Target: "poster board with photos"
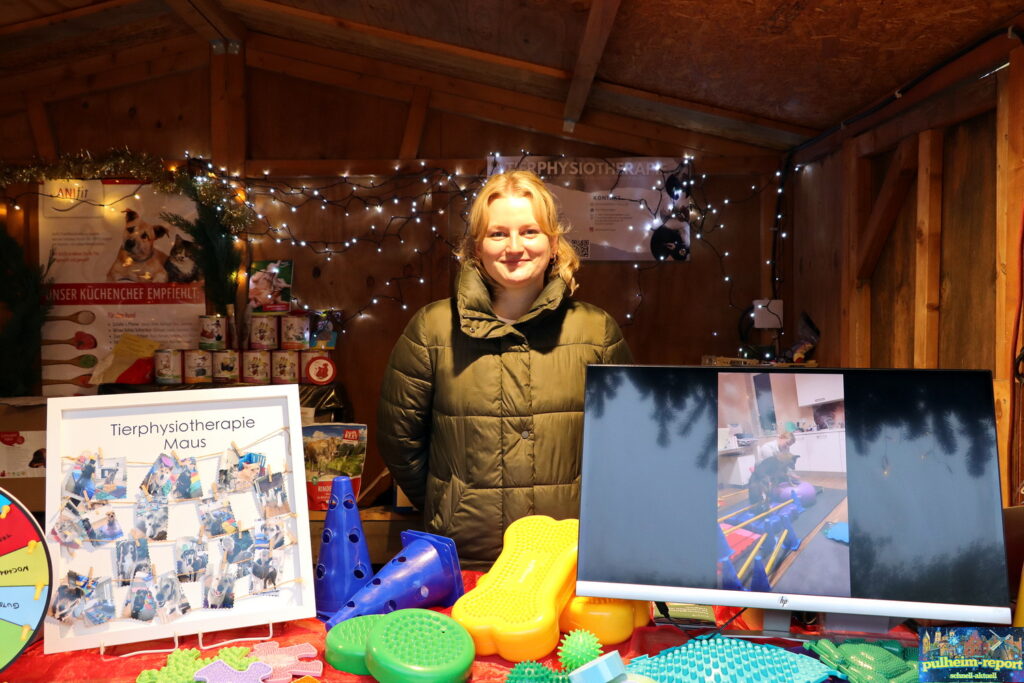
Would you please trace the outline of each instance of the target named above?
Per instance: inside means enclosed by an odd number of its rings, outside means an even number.
[[[312,617],[315,609],[298,390],[296,384],[50,399],[47,410],[46,536],[54,564],[53,599],[45,621],[44,652],[49,653],[120,644]]]

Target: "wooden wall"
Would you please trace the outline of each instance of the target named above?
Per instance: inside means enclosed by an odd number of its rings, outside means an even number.
[[[579,274],[578,297],[607,309],[619,322],[638,362],[652,364],[698,364],[704,354],[736,356],[740,342],[737,323],[753,299],[765,296],[762,255],[765,206],[774,207],[750,188],[753,184],[774,195],[763,165],[747,174],[739,157],[727,174],[710,172],[703,195],[722,211],[708,220],[727,225],[703,241],[693,240],[692,262],[643,263],[585,263]],[[308,249],[264,237],[251,240],[251,259],[289,258],[295,260],[295,294],[312,308],[337,308],[351,315],[377,296],[380,302],[350,324],[334,355],[357,420],[370,425],[371,445],[366,474],[368,482],[382,470],[373,442],[379,384],[392,345],[415,310],[430,301],[448,296],[456,265],[445,243],[457,243],[465,227],[454,210],[433,221],[445,239],[436,238],[426,223],[403,231],[404,244],[386,242],[381,253],[366,242],[331,260]],[[212,133],[211,69],[205,65],[120,86],[89,91],[42,104],[46,130],[32,125],[26,113],[13,112],[0,119],[0,137],[8,160],[33,157],[48,129],[56,154],[121,147],[178,160],[186,153],[208,157],[220,141]],[[252,67],[245,70],[245,158],[286,161],[300,174],[303,160],[348,159],[355,165],[347,171],[358,175],[360,162],[398,158],[412,104],[396,99]],[[644,144],[641,149],[600,145],[537,132],[534,124],[501,125],[492,114],[480,117],[429,108],[426,112],[416,158],[482,160],[493,151],[514,155],[523,148],[535,154],[608,157],[654,154],[681,157],[679,141]],[[276,224],[285,220],[300,239],[339,241],[362,233],[371,217],[348,216],[334,206],[322,211],[314,203],[290,215],[261,198],[258,208]],[[33,200],[26,195],[20,215],[7,217],[6,226],[34,253],[36,241]],[[270,183],[318,186],[332,182],[327,177],[275,178]],[[392,299],[401,281],[401,302]]]

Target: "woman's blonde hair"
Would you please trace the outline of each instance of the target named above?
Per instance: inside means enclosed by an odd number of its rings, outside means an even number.
[[[555,198],[537,175],[529,171],[515,170],[491,176],[477,195],[470,212],[468,232],[456,252],[462,261],[476,267],[487,281],[492,281],[477,259],[477,251],[485,236],[489,218],[489,209],[492,202],[499,197],[524,197],[529,199],[533,207],[534,216],[541,230],[554,244],[551,263],[548,269],[548,276],[562,277],[572,293],[578,287],[573,276],[580,264],[578,254],[564,237],[570,228],[559,220],[558,211]]]

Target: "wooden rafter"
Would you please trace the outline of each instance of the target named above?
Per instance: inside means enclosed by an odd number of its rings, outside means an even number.
[[[214,163],[225,168],[232,175],[242,173],[246,156],[246,127],[247,115],[245,91],[245,57],[237,50],[214,50],[210,60],[211,142]]]
[[[413,68],[435,79],[456,79],[476,87],[500,81],[509,85],[505,92],[516,97],[539,96],[547,99],[560,98],[559,119],[565,117],[565,95],[571,76],[567,71],[358,23],[265,0],[219,0],[227,8],[256,20],[290,22],[294,29],[314,32],[329,40],[345,42],[344,52],[303,44],[310,52],[329,51],[348,61],[372,65],[356,69],[364,73],[386,73],[395,69]],[[685,127],[690,130],[775,150],[787,149],[815,134],[816,130],[666,97],[643,91],[613,85],[593,80],[587,113],[582,115],[584,123],[598,107],[604,112],[673,127]],[[425,61],[442,62],[448,67],[429,71],[421,65]],[[378,52],[377,60],[357,55],[361,44],[363,50]],[[253,32],[248,40],[280,40]],[[389,57],[390,52],[405,58]]]
[[[861,281],[868,281],[872,275],[912,184],[917,170],[917,153],[918,141],[915,135],[900,143],[889,166],[881,189],[870,214],[857,254],[857,278]]]
[[[348,32],[443,53],[450,55],[489,63],[493,65],[510,67],[555,78],[568,79],[568,73],[564,70],[506,57],[378,27],[279,3],[268,0],[225,0],[225,6],[248,10],[256,10],[279,16],[286,16]]]
[[[214,0],[163,0],[169,7],[203,38],[211,42],[219,41],[240,43],[244,41],[247,32],[241,22],[233,15],[225,10]]]
[[[249,66],[405,102],[411,102],[416,87],[431,88],[430,108],[531,131],[610,147],[631,153],[664,155],[674,145],[679,153],[697,154],[701,168],[720,172],[724,166],[734,171],[773,172],[778,166],[779,156],[768,149],[605,112],[590,112],[570,135],[562,130],[563,105],[559,101],[449,77],[410,67],[384,63],[331,50],[253,34],[249,40],[246,53]]]
[[[565,130],[570,133],[580,118],[598,68],[620,4],[620,0],[593,0],[589,10],[583,37],[581,42],[566,101],[563,117]]]
[[[425,87],[418,87],[415,91],[411,102],[404,133],[398,157],[403,160],[411,160],[417,157],[426,118],[430,97],[430,90]]]
[[[59,92],[66,82],[74,82],[80,79],[102,80],[95,78],[98,74],[123,67],[132,67],[141,63],[152,62],[185,52],[208,51],[208,47],[195,36],[189,35],[122,49],[106,54],[83,58],[67,63],[34,70],[7,74],[0,76],[0,90],[10,93],[40,91],[50,93],[49,100],[59,99]],[[61,88],[53,88],[59,84]]]
[[[140,1],[138,0],[103,0],[103,1],[73,9],[25,21],[0,26],[0,35],[8,35],[37,28],[44,27],[76,19],[93,14],[114,9]]]
[[[884,123],[854,138],[858,153],[862,156],[873,156],[892,149],[899,141],[927,130],[948,127],[996,108],[997,94],[996,77],[984,79],[973,80],[932,97],[898,117]]]
[[[1004,34],[992,38],[931,74],[917,84],[908,93],[901,93],[895,100],[864,117],[842,126],[837,130],[799,151],[794,157],[795,163],[808,163],[830,152],[840,146],[845,140],[858,135],[903,112],[935,94],[943,91],[958,83],[985,73],[1005,63],[1011,51],[1021,44],[1016,38]],[[1012,23],[1019,27],[1024,26],[1024,14],[1014,19]]]

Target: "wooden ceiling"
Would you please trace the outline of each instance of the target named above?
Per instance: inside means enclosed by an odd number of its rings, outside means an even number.
[[[870,1],[809,0],[452,0],[11,0],[0,4],[0,87],[9,98],[0,111],[20,105],[10,99],[31,99],[32,82],[52,82],[56,74],[81,75],[85,63],[129,66],[118,56],[152,46],[170,46],[161,53],[168,57],[189,41],[245,45],[273,38],[335,51],[343,64],[346,54],[362,63],[388,63],[498,88],[513,94],[561,101],[565,132],[595,113],[619,115],[774,150],[790,149],[893,94],[896,90],[969,47],[1020,21],[1024,3],[1007,0],[968,0],[953,4],[931,0]],[[998,66],[979,61],[976,70]]]

